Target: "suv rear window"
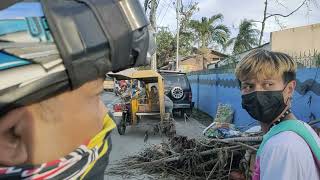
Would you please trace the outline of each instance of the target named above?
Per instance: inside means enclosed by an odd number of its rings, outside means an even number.
[[[168,87],[180,87],[184,89],[188,88],[189,87],[187,81],[186,82],[186,77],[182,75],[166,75],[162,74],[163,78],[164,76],[165,82],[165,86]]]

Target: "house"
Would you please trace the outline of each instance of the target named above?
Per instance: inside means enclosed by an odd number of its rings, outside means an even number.
[[[266,43],[262,45],[251,49],[238,54],[237,54],[230,56],[222,61],[218,62],[217,67],[223,67],[231,65],[235,65],[237,63],[242,59],[248,54],[252,51],[256,49],[262,49],[269,50],[270,52],[271,48],[271,44],[270,43]],[[211,67],[210,69],[212,69]]]
[[[209,52],[204,54],[205,55],[201,55],[200,52],[196,52],[196,54],[181,58],[179,61],[179,69],[183,72],[190,72],[203,70],[216,65],[218,62],[228,57],[228,55],[224,54],[214,50],[209,50]],[[176,61],[171,61],[168,65],[162,68],[162,69],[166,69],[173,70],[175,66]]]

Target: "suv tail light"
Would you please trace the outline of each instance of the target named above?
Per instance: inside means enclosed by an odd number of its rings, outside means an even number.
[[[122,110],[122,105],[120,104],[115,104],[113,107],[114,112],[121,112]]]
[[[189,95],[189,100],[191,103],[192,99],[192,92],[190,92]]]

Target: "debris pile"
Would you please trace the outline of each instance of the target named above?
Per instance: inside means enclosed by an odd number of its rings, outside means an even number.
[[[232,124],[234,116],[234,111],[231,106],[232,105],[227,104],[223,104],[219,103],[218,106],[216,115],[214,121],[208,127],[204,129],[203,133],[205,137],[212,138],[229,138],[242,136],[243,134],[235,128],[234,124]]]
[[[108,174],[122,174],[127,172],[127,170],[139,169],[142,174],[152,174],[157,177],[161,176],[161,178],[169,177],[173,177],[176,179],[232,179],[232,176],[243,177],[249,177],[251,172],[250,167],[250,160],[251,154],[254,154],[262,139],[262,136],[248,137],[243,137],[224,139],[204,139],[200,140],[194,139],[189,139],[183,136],[176,136],[163,143],[149,147],[139,154],[125,158],[109,171]]]
[[[223,123],[232,123],[234,116],[234,111],[230,104],[225,104],[219,103],[218,105],[217,112],[215,117],[214,122]]]

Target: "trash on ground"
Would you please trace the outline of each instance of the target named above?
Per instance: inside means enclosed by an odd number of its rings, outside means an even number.
[[[227,138],[238,137],[242,135],[243,134],[239,131],[235,130],[234,126],[233,124],[225,123],[223,123],[215,122],[211,124],[206,128],[204,129],[203,134],[205,137],[212,138]]]
[[[114,174],[122,175],[127,173],[131,170],[138,170],[142,174],[154,175],[160,179],[172,177],[176,179],[228,179],[236,177],[241,177],[242,180],[245,177],[250,177],[252,172],[252,158],[261,142],[262,138],[261,136],[249,137],[242,137],[226,139],[189,139],[184,136],[176,136],[160,144],[154,145],[146,149],[142,152],[136,155],[130,156],[122,160],[114,167],[108,170],[107,174]]]
[[[262,132],[261,131],[261,127],[259,124],[258,126],[254,126],[245,131],[245,133],[253,134],[258,133]]]
[[[203,134],[205,137],[210,138],[218,138],[220,139],[238,137],[244,136],[246,137],[252,135],[257,135],[261,134],[261,126],[253,127],[244,132],[242,132],[236,129],[234,124],[232,124],[233,121],[234,111],[231,106],[232,105],[224,104],[219,104],[218,107],[216,116],[213,123],[211,123],[208,127],[204,129]]]
[[[233,122],[234,112],[233,107],[232,109],[231,105],[227,104],[223,104],[219,103],[218,105],[217,112],[215,117],[214,122],[225,123],[231,123]]]

